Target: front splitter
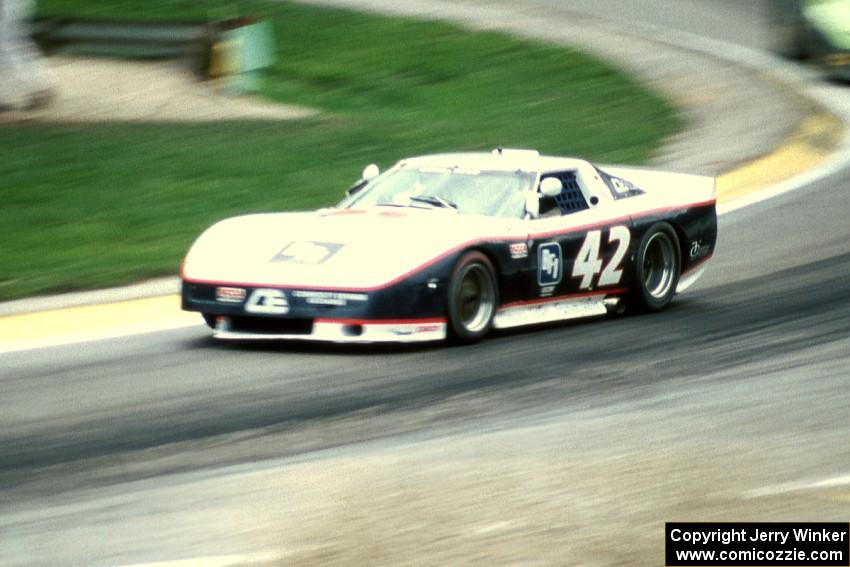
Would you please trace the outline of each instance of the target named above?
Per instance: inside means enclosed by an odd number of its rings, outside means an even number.
[[[439,341],[446,339],[446,319],[398,320],[383,320],[379,321],[361,320],[316,319],[309,333],[260,333],[247,330],[235,330],[230,317],[222,316],[217,319],[213,335],[216,339],[235,340],[297,340],[342,343],[405,343]]]

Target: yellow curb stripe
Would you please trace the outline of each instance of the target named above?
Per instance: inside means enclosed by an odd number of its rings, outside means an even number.
[[[197,313],[187,313],[180,310],[180,296],[170,295],[114,303],[67,308],[11,316],[0,318],[0,351],[5,351],[89,340],[110,336],[139,333],[160,328],[174,328],[201,323]]]
[[[718,176],[716,182],[718,202],[728,202],[771,185],[791,178],[824,163],[839,144],[843,135],[842,122],[836,117],[824,111],[805,118],[796,131],[780,146],[768,154]]]

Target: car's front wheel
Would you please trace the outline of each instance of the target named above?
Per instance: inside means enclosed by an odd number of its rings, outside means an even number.
[[[492,326],[498,303],[498,288],[492,264],[486,256],[479,252],[472,251],[464,254],[456,264],[451,277],[448,290],[448,318],[450,338],[463,343],[475,342],[485,336]]]
[[[674,297],[679,280],[681,259],[678,236],[670,225],[662,222],[650,227],[641,240],[635,262],[635,278],[631,294],[630,307],[638,311],[659,311],[667,307]]]

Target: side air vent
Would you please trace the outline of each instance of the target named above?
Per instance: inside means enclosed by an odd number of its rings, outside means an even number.
[[[266,318],[258,317],[250,317],[236,316],[229,319],[229,330],[235,332],[240,332],[258,334],[281,335],[308,335],[312,334],[313,328],[313,319],[280,318],[270,317]]]

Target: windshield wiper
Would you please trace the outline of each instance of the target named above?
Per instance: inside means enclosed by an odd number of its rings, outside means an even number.
[[[425,195],[416,195],[408,197],[411,201],[422,202],[436,207],[449,208],[457,210],[459,206],[452,202],[439,196]]]

